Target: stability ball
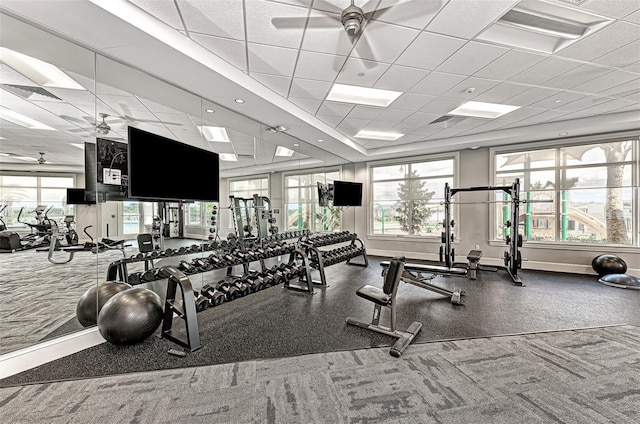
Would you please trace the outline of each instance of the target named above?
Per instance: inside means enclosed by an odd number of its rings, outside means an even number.
[[[598,281],[603,284],[614,287],[640,290],[640,278],[631,275],[625,274],[610,274],[601,277]]]
[[[627,266],[624,260],[617,256],[609,254],[603,254],[595,257],[592,261],[592,268],[597,272],[599,276],[602,276],[610,274],[623,274],[627,271]]]
[[[125,345],[132,344],[142,341],[151,335],[159,326],[163,318],[163,309],[160,297],[152,291],[144,288],[133,288],[115,295],[104,305],[98,317],[98,328],[105,340],[116,345]]]
[[[125,283],[117,281],[107,281],[92,287],[85,292],[78,302],[76,309],[76,315],[78,320],[83,327],[88,327],[96,324],[99,311],[103,308],[104,304],[115,295],[132,287]]]

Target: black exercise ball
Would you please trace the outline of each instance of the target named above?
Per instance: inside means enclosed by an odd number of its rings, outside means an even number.
[[[117,281],[107,281],[92,287],[85,292],[78,302],[76,309],[76,315],[78,320],[83,327],[88,327],[96,324],[99,311],[103,308],[104,304],[115,295],[132,287],[125,283]]]
[[[624,260],[617,256],[609,254],[603,254],[595,257],[592,261],[592,268],[597,272],[599,276],[602,276],[610,274],[624,274],[627,270],[627,266]]]
[[[609,274],[604,276],[603,276],[598,280],[600,283],[614,287],[630,289],[635,289],[640,290],[640,278],[631,275],[625,274]]]
[[[104,339],[115,345],[125,345],[132,344],[142,341],[151,335],[159,326],[163,318],[163,309],[160,297],[150,290],[142,288],[133,288],[115,295],[104,305],[98,317],[98,328]]]

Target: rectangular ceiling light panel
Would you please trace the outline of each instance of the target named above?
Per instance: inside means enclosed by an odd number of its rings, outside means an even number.
[[[85,88],[79,84],[60,69],[51,64],[4,47],[0,47],[0,60],[39,85],[46,87],[51,87],[68,89],[85,90]]]
[[[226,131],[225,127],[202,126],[198,126],[198,128],[207,141],[218,142],[222,142],[229,143],[231,142]]]
[[[388,90],[376,89],[365,87],[340,84],[335,83],[332,87],[326,99],[327,100],[340,102],[360,104],[383,107],[386,107],[398,98],[403,93],[401,92]]]
[[[549,53],[554,53],[599,30],[613,22],[611,19],[584,11],[541,0],[523,0],[477,37],[477,39],[505,45],[519,47]]]
[[[220,160],[223,161],[228,161],[237,162],[238,160],[237,156],[235,154],[225,153],[220,153],[219,156]]]
[[[0,108],[0,118],[13,123],[17,125],[31,129],[52,130],[56,129],[45,124],[6,108]]]
[[[449,112],[448,115],[466,116],[473,117],[491,119],[497,118],[520,108],[521,107],[517,106],[498,104],[470,101]]]
[[[360,130],[355,136],[356,138],[360,138],[378,140],[382,140],[391,141],[396,140],[405,135],[401,133],[394,133],[378,131]]]
[[[284,157],[291,157],[294,153],[294,151],[285,147],[281,146],[277,146],[275,154],[275,156]]]

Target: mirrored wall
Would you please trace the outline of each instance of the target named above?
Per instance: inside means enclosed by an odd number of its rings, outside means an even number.
[[[235,230],[230,208],[229,194],[254,193],[269,196],[272,208],[280,209],[279,224],[283,229],[288,225],[285,210],[285,176],[312,169],[315,174],[332,176],[347,165],[344,160],[311,144],[288,135],[282,128],[271,127],[221,107],[212,99],[204,99],[121,63],[112,60],[9,16],[2,15],[0,81],[0,206],[5,232],[19,237],[18,245],[10,246],[0,254],[0,277],[3,302],[0,312],[0,355],[81,330],[83,326],[75,319],[77,302],[87,290],[105,281],[109,263],[138,254],[137,235],[154,231],[155,218],[163,217],[161,229],[163,243],[188,245],[226,236]],[[163,203],[129,198],[125,185],[127,177],[125,156],[129,126],[220,155],[219,172],[194,172],[189,164],[149,147],[149,160],[144,169],[151,176],[170,175],[194,185],[219,184],[219,202]],[[86,189],[83,202],[72,203],[67,189]],[[218,211],[216,233],[211,231],[211,212],[214,205]],[[154,288],[162,292],[161,282],[156,282]]]

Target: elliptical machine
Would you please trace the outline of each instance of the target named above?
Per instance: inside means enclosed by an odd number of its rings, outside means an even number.
[[[5,231],[7,228],[6,224],[3,218],[3,214],[4,210],[8,207],[8,204],[6,204],[0,207],[0,231]]]
[[[40,205],[29,213],[36,213],[36,224],[32,224],[27,222],[21,221],[21,217],[24,207],[20,209],[17,219],[18,222],[28,226],[32,232],[19,240],[23,249],[29,249],[47,246],[51,243],[52,225],[52,221],[48,218],[47,213],[52,207],[47,208],[46,206]]]

